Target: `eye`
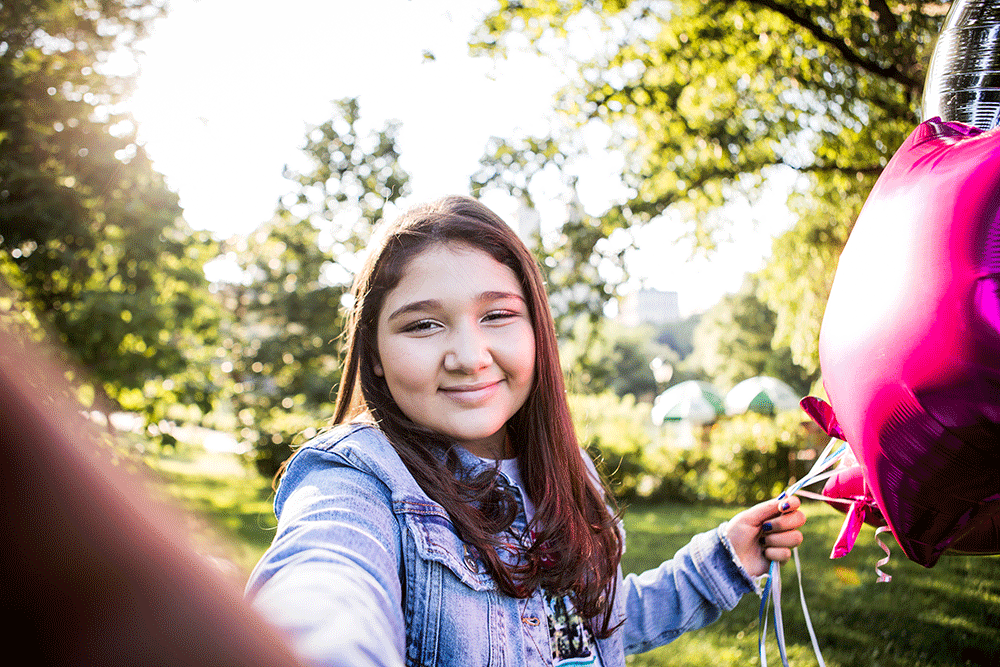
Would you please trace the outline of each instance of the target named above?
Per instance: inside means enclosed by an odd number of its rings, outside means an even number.
[[[491,311],[485,315],[482,319],[485,322],[501,322],[521,316],[519,312],[507,309],[499,309],[497,310]]]
[[[428,333],[435,330],[440,327],[439,323],[431,319],[421,319],[403,326],[400,331],[404,333]]]

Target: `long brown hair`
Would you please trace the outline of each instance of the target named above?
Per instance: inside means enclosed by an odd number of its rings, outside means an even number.
[[[412,209],[379,232],[353,285],[354,302],[348,316],[346,358],[333,421],[336,425],[364,417],[374,418],[424,492],[447,510],[460,537],[477,550],[503,593],[524,598],[539,586],[555,594],[568,594],[594,633],[603,638],[613,632],[610,621],[622,545],[616,518],[605,502],[614,502],[591,484],[570,417],[558,355],[556,336],[543,279],[532,255],[510,227],[486,206],[469,197],[450,197]],[[534,384],[525,403],[507,423],[507,433],[516,453],[528,494],[537,507],[533,524],[535,536],[516,566],[506,565],[497,554],[498,535],[509,528],[515,516],[513,498],[496,488],[496,469],[473,477],[463,474],[451,443],[441,435],[414,423],[399,409],[383,378],[376,375],[378,317],[386,295],[399,283],[409,262],[429,246],[460,243],[483,251],[515,272],[525,295],[534,331],[536,355]]]

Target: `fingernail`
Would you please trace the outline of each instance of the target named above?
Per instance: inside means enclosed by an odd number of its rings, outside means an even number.
[[[761,529],[763,533],[768,533],[772,531],[773,529],[771,522],[766,522],[762,524],[762,528]]]
[[[762,546],[766,545],[765,544],[765,538],[762,536],[758,538],[758,543]]]
[[[791,504],[790,501],[786,500],[779,506],[779,510],[783,512],[787,511],[791,508]]]

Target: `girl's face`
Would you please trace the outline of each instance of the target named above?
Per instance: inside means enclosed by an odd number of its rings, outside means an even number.
[[[471,452],[483,458],[503,458],[512,454],[505,449],[505,424],[525,402],[533,384],[535,351],[534,334],[524,293],[514,272],[485,252],[464,244],[437,245],[427,248],[410,261],[399,284],[387,294],[378,317],[377,340],[379,358],[374,371],[386,380],[390,393],[404,414],[412,421],[451,438]]]

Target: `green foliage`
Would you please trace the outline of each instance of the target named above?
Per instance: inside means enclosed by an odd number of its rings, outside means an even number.
[[[650,420],[648,404],[636,403],[631,395],[620,398],[608,392],[597,395],[569,394],[568,399],[580,445],[588,452],[598,467],[607,477],[616,496],[622,499],[648,494],[656,482],[651,473],[645,452],[652,447],[654,429]]]
[[[725,296],[702,317],[694,333],[694,351],[686,361],[687,368],[698,368],[721,389],[728,390],[741,381],[759,375],[767,375],[781,379],[803,393],[807,391],[819,373],[809,372],[794,363],[792,351],[788,347],[776,345],[775,335],[777,314],[758,298],[759,279],[749,275],[739,293]]]
[[[832,286],[838,259],[868,192],[874,184],[875,176],[860,173],[855,176],[838,174],[814,183],[810,190],[794,195],[789,202],[798,219],[794,227],[774,240],[772,259],[757,275],[759,282],[756,294],[776,316],[772,346],[789,350],[793,363],[814,377],[819,369],[818,336],[826,303]],[[836,207],[826,206],[824,202],[839,202]]]
[[[595,395],[610,391],[621,397],[629,395],[650,400],[655,396],[657,385],[650,364],[655,356],[674,358],[669,349],[654,342],[654,329],[649,326],[626,328],[608,320],[603,320],[593,323],[587,318],[580,316],[566,336],[561,339],[560,353],[569,392]]]
[[[274,217],[247,237],[230,240],[228,257],[241,267],[244,282],[220,286],[220,293],[233,317],[227,324],[230,333],[223,343],[226,369],[235,383],[234,406],[242,439],[253,444],[256,464],[263,475],[273,476],[294,445],[311,436],[332,413],[334,391],[340,375],[338,341],[343,329],[343,300],[374,225],[383,217],[386,207],[408,192],[408,175],[401,168],[396,144],[397,124],[390,123],[380,130],[365,131],[356,98],[337,102],[331,119],[308,131],[303,149],[304,171],[284,170],[295,189],[280,200]]]
[[[83,368],[100,410],[121,408],[142,412],[151,423],[165,416],[167,407],[179,403],[196,405],[202,414],[211,409],[218,389],[209,362],[218,318],[201,268],[216,250],[208,234],[191,231],[183,222],[177,196],[168,189],[137,140],[135,123],[120,109],[132,78],[106,73],[109,54],[129,49],[162,10],[160,3],[135,3],[116,0],[89,3],[65,0],[42,3],[6,2],[0,7],[0,242],[4,279],[23,299],[45,329],[53,332],[75,365]]]
[[[794,231],[775,246],[774,266],[762,273],[759,296],[777,316],[774,347],[791,349],[792,360],[810,374],[818,368],[815,345],[833,266],[861,202],[888,159],[917,122],[924,72],[946,5],[923,0],[893,3],[826,0],[805,3],[786,0],[607,0],[600,2],[542,0],[500,1],[480,25],[472,40],[473,52],[501,56],[525,40],[540,53],[567,65],[568,80],[553,106],[558,115],[550,136],[494,140],[483,159],[488,165],[473,180],[482,187],[500,187],[523,197],[535,175],[549,168],[560,172],[569,190],[588,150],[578,138],[589,124],[605,128],[610,150],[626,157],[620,178],[630,193],[590,225],[593,234],[582,252],[566,259],[582,267],[614,264],[619,246],[606,243],[616,231],[682,219],[678,230],[709,250],[724,234],[728,221],[724,206],[734,201],[755,202],[776,170],[795,170],[801,190],[789,204],[800,220]],[[611,299],[617,285],[605,282],[599,291]],[[587,287],[584,271],[575,274]]]
[[[825,444],[825,440],[817,438],[805,415],[793,410],[773,417],[751,413],[720,419],[710,430],[708,436],[712,465],[702,481],[702,491],[706,496],[728,504],[750,505],[776,496],[788,486],[791,480],[802,478],[811,466],[812,458],[800,458],[799,454],[812,455]]]
[[[703,427],[680,425],[657,427],[650,422],[650,404],[636,402],[630,394],[620,399],[609,392],[599,395],[569,394],[569,400],[579,441],[609,480],[615,496],[624,501],[663,499],[684,502],[701,502],[748,505],[775,496],[808,471],[817,452],[825,446],[827,438],[803,415],[794,410],[771,417],[751,413],[719,419],[714,425]],[[675,429],[695,428],[690,438]]]
[[[284,176],[297,186],[295,191],[280,200],[277,216],[307,221],[330,237],[323,242],[336,261],[349,267],[348,256],[359,252],[365,248],[373,226],[384,217],[386,207],[408,192],[409,176],[399,164],[398,136],[399,124],[391,121],[379,130],[366,130],[361,120],[359,101],[355,98],[345,98],[335,103],[332,118],[309,130],[302,151],[306,168],[301,172],[286,166]]]

